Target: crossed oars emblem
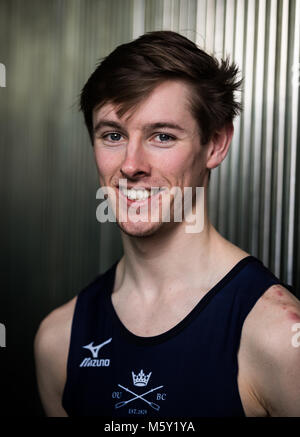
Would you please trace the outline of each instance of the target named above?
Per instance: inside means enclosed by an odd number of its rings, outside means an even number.
[[[160,386],[152,389],[140,395],[138,395],[132,391],[125,387],[119,384],[118,385],[119,387],[132,394],[134,397],[126,401],[122,401],[116,404],[115,403],[115,408],[119,408],[124,406],[130,402],[134,401],[134,400],[139,398],[148,404],[154,409],[158,411],[160,408],[161,407],[153,402],[151,402],[144,398],[146,395],[159,389],[163,387],[163,385]]]

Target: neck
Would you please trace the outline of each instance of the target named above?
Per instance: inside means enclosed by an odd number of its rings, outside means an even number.
[[[185,222],[175,225],[170,232],[160,232],[148,237],[131,237],[122,233],[124,255],[118,267],[116,282],[116,288],[126,283],[127,287],[138,291],[148,297],[155,297],[169,292],[170,288],[174,289],[199,287],[199,279],[203,288],[206,280],[209,288],[211,266],[215,265],[220,239],[225,240],[218,234],[205,215],[204,228],[200,233],[185,233]]]

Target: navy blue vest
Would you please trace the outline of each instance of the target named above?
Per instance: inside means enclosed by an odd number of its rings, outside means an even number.
[[[238,365],[237,356],[243,323],[249,312],[260,297],[271,285],[281,283],[258,259],[252,256],[248,256],[239,262],[206,294],[183,320],[168,331],[154,337],[139,337],[127,330],[118,317],[112,304],[111,298],[117,262],[105,273],[99,276],[79,294],[74,312],[67,368],[67,379],[63,395],[63,406],[69,416],[139,417],[147,418],[166,417],[212,417],[241,416],[245,415],[239,394],[237,382]]]

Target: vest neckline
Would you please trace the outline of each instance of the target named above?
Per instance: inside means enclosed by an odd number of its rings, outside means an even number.
[[[115,278],[116,268],[119,261],[115,262],[108,272],[107,286],[106,291],[106,303],[113,320],[113,322],[118,328],[122,335],[126,337],[130,341],[142,345],[152,345],[161,343],[169,339],[174,336],[186,327],[209,303],[218,292],[223,289],[225,285],[233,279],[245,266],[254,261],[261,262],[261,261],[252,255],[248,255],[240,260],[237,264],[235,264],[229,272],[214,286],[205,294],[188,314],[179,322],[175,326],[160,334],[153,336],[139,336],[130,331],[123,323],[120,319],[112,303],[112,293]]]

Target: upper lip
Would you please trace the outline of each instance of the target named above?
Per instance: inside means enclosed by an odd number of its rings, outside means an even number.
[[[132,186],[128,185],[124,186],[120,185],[120,187],[118,184],[117,188],[122,189],[132,189],[139,190],[139,189],[143,190],[147,190],[151,191],[152,188],[161,188],[163,187],[155,186],[156,185],[151,186],[147,187],[149,186]]]

